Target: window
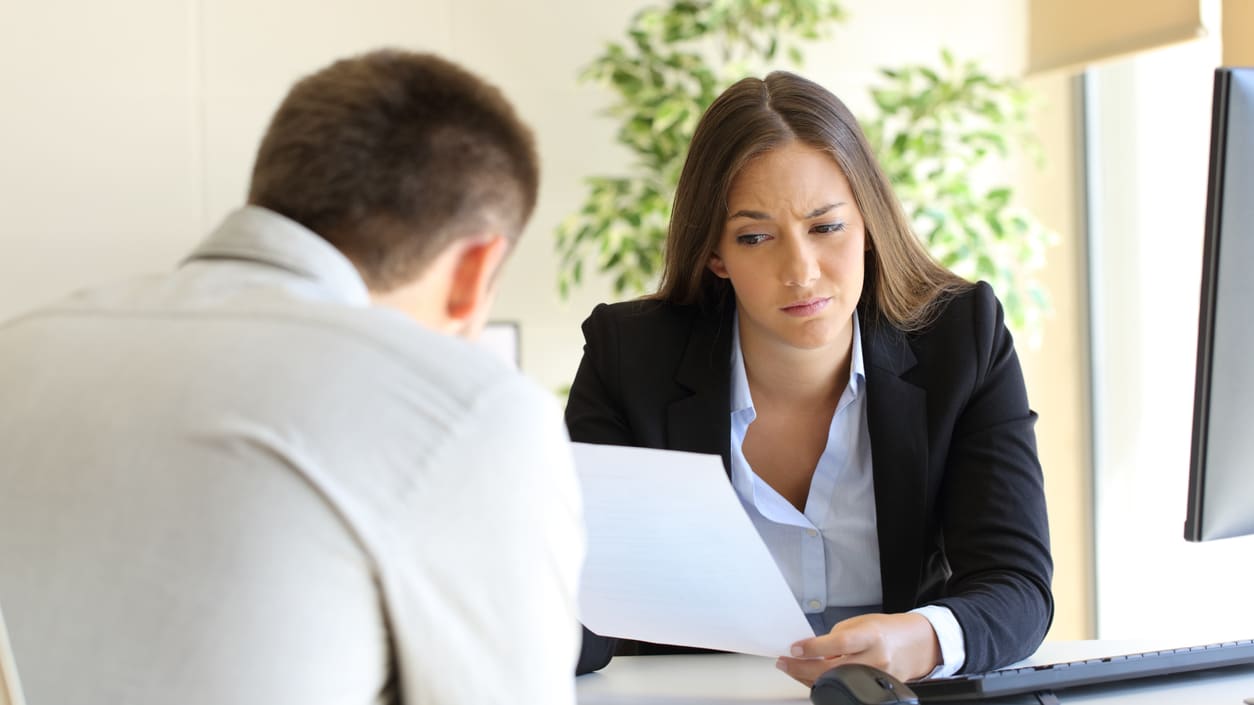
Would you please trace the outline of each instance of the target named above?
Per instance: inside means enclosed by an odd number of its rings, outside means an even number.
[[[1218,41],[1211,39],[1166,48],[1092,70],[1086,75],[1093,378],[1096,615],[1098,638],[1167,637],[1190,643],[1254,635],[1254,611],[1249,608],[1254,537],[1191,545],[1183,540],[1191,430],[1201,256],[1206,196],[1213,69],[1220,63]]]

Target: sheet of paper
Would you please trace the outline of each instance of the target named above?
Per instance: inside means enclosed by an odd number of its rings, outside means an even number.
[[[736,497],[718,456],[670,451],[574,443],[574,457],[581,482],[588,533],[588,554],[583,572],[579,605],[581,621],[591,630],[602,635],[775,657],[787,654],[792,642],[813,636],[812,629],[771,556]]]

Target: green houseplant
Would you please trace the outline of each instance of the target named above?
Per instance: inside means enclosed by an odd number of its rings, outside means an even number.
[[[991,173],[1010,153],[1010,143],[1024,147],[1039,161],[1037,145],[1028,128],[1027,111],[1031,98],[1016,80],[988,76],[975,62],[959,62],[947,51],[942,51],[939,69],[918,65],[880,70],[885,83],[870,90],[878,113],[862,122],[867,137],[912,222],[913,228],[936,259],[963,277],[988,280],[1002,300],[1010,327],[1035,341],[1049,304],[1047,294],[1035,274],[1043,266],[1045,250],[1057,236],[1043,227],[1030,213],[1012,204],[1012,189],[996,183]]]
[[[611,278],[614,294],[627,297],[649,291],[659,271],[673,195],[688,142],[702,112],[727,85],[785,55],[795,65],[802,63],[802,44],[823,37],[845,16],[840,4],[831,0],[678,0],[665,7],[645,9],[632,20],[626,43],[614,42],[583,71],[582,79],[599,81],[617,95],[607,113],[620,121],[616,139],[635,156],[630,174],[590,177],[583,207],[559,224],[555,244],[560,261],[558,288],[563,297],[582,282],[588,265]],[[1052,236],[1028,213],[1013,206],[1011,189],[1000,185],[980,186],[1013,143],[1032,145],[1026,125],[1027,94],[1015,81],[987,76],[972,62],[961,63],[943,51],[939,71],[923,65],[881,70],[886,84],[871,89],[878,114],[861,121],[919,236],[939,260],[963,276],[989,280],[1003,300],[1011,327],[1035,339],[1049,300],[1034,276]]]

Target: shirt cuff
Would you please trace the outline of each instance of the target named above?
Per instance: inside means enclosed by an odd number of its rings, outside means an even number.
[[[909,612],[924,616],[930,623],[938,639],[941,653],[941,663],[925,678],[937,678],[953,676],[965,664],[965,646],[963,632],[951,610],[941,605],[926,605]]]

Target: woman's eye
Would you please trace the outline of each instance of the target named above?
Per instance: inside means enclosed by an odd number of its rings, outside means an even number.
[[[846,227],[845,222],[839,222],[835,223],[829,223],[817,225],[814,227],[814,231],[821,234],[827,234],[844,231]]]
[[[745,234],[736,236],[736,241],[738,244],[749,245],[756,245],[766,240],[768,236],[764,234]]]

